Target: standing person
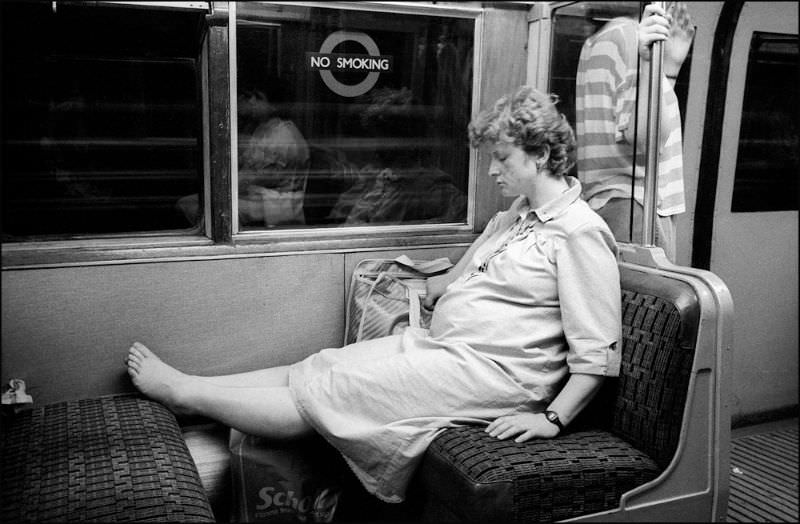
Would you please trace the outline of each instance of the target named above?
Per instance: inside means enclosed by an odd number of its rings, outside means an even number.
[[[435,306],[429,330],[409,328],[404,333],[320,351],[293,365],[219,377],[189,376],[171,367],[138,341],[129,349],[126,368],[138,390],[178,412],[202,414],[246,433],[272,438],[295,438],[316,430],[338,449],[368,491],[386,502],[402,502],[409,480],[427,447],[445,428],[469,423],[485,425],[487,433],[500,439],[553,438],[570,423],[596,393],[606,376],[618,376],[621,315],[621,294],[615,242],[606,224],[580,199],[581,183],[566,174],[574,144],[574,133],[549,96],[525,85],[477,116],[469,126],[472,147],[485,143],[492,149],[489,173],[505,195],[518,197],[507,211],[499,212],[451,271],[428,281],[427,307]]]
[[[586,201],[605,219],[618,241],[636,241],[642,237],[642,224],[648,83],[653,41],[662,41],[664,46],[658,176],[655,242],[674,263],[676,255],[676,216],[685,211],[681,123],[678,102],[674,90],[675,81],[688,53],[695,32],[685,2],[671,4],[666,12],[655,4],[647,5],[639,23],[628,17],[614,18],[586,40],[581,51],[576,80],[576,125],[578,148],[578,171]],[[637,76],[637,57],[641,57],[641,67]],[[633,210],[633,229],[631,233],[631,214]],[[637,77],[639,89],[637,109]]]

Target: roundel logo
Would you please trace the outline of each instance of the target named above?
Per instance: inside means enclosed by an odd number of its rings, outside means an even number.
[[[310,70],[318,70],[321,78],[328,88],[335,93],[344,97],[356,97],[369,91],[377,82],[381,72],[392,72],[393,58],[387,55],[381,55],[378,46],[370,36],[363,32],[337,31],[328,36],[323,42],[318,53],[307,52],[307,65]],[[338,44],[352,40],[362,45],[366,50],[368,54],[348,54],[332,52]],[[336,78],[334,72],[366,72],[365,78],[356,84],[345,84]]]

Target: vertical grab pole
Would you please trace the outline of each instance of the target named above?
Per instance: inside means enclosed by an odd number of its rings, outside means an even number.
[[[643,204],[643,234],[642,243],[646,246],[655,246],[655,238],[656,209],[657,199],[657,185],[659,157],[661,105],[663,46],[661,41],[656,41],[652,45],[649,76],[648,105],[646,147],[646,157]],[[653,2],[663,8],[666,9],[666,2]]]

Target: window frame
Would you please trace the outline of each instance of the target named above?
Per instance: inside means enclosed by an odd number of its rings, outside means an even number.
[[[269,231],[238,231],[237,200],[235,140],[236,118],[236,53],[235,2],[186,2],[179,5],[187,11],[197,11],[207,6],[205,29],[200,53],[201,83],[202,152],[204,225],[194,232],[176,234],[164,231],[75,236],[61,239],[35,239],[2,243],[2,269],[80,266],[86,265],[139,263],[160,260],[176,261],[200,258],[218,258],[380,250],[401,247],[422,248],[449,245],[469,245],[476,237],[487,213],[476,194],[480,154],[470,147],[466,223],[446,224],[419,224],[322,228],[307,227]],[[481,68],[484,56],[483,25],[486,8],[479,2],[446,2],[432,3],[400,2],[317,2],[302,2],[303,6],[434,16],[447,16],[475,19],[475,27],[472,105],[473,113],[480,103],[482,80]],[[132,2],[98,2],[98,4],[132,8]],[[162,2],[153,2],[147,6],[139,5],[134,7],[161,9],[169,7]],[[272,4],[288,2],[262,2]]]

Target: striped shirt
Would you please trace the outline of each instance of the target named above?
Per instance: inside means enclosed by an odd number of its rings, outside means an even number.
[[[578,147],[578,173],[584,188],[583,196],[593,209],[600,209],[612,198],[630,198],[632,184],[636,202],[643,204],[645,151],[638,149],[633,185],[631,180],[633,149],[633,141],[626,139],[634,136],[637,78],[637,22],[630,18],[615,18],[586,40],[581,51],[576,80],[576,124]],[[680,113],[676,95],[669,81],[662,79],[662,117],[670,133],[662,143],[659,159],[657,201],[657,213],[662,216],[671,216],[685,211]],[[646,133],[647,129],[638,129],[636,133]]]

